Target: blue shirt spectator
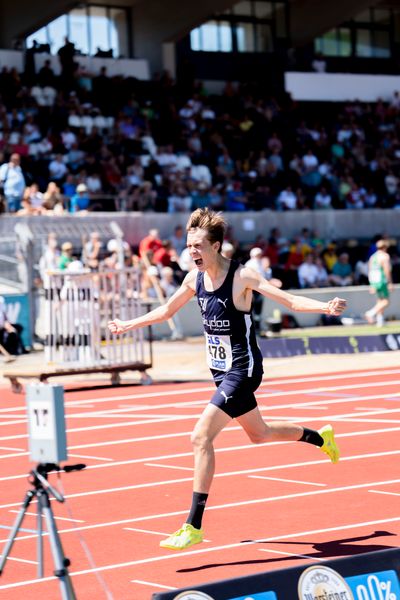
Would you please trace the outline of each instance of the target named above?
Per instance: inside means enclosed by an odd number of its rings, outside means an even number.
[[[70,212],[75,213],[82,210],[87,210],[89,206],[90,200],[87,190],[86,185],[81,183],[76,187],[76,193],[72,196],[70,206]]]

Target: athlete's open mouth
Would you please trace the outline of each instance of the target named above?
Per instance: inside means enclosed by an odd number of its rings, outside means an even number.
[[[200,267],[203,263],[202,259],[201,258],[194,260],[194,261],[197,267]]]

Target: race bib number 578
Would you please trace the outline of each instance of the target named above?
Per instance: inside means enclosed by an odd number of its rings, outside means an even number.
[[[210,368],[215,370],[226,371],[230,369],[232,365],[232,352],[230,336],[224,335],[222,336],[206,334],[207,363]]]

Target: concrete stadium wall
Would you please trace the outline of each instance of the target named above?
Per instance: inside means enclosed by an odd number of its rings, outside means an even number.
[[[395,238],[399,236],[400,228],[400,210],[375,210],[294,211],[286,212],[269,211],[238,213],[224,213],[228,222],[232,227],[234,236],[242,243],[251,244],[259,234],[268,237],[271,227],[279,227],[284,237],[293,238],[304,226],[312,229],[325,240],[340,239],[368,239],[378,233],[384,232]],[[94,230],[98,225],[116,221],[123,231],[126,239],[131,245],[137,245],[151,228],[157,227],[162,238],[168,238],[177,224],[185,225],[188,217],[186,213],[169,214],[153,213],[95,213],[86,215],[70,215],[63,217],[44,216],[26,217],[18,217],[11,215],[0,215],[0,237],[11,235],[17,222],[25,223],[32,227],[33,232],[39,232],[42,227],[44,231],[49,231],[49,226],[62,237],[63,228],[70,230],[74,223],[79,233],[79,223],[83,218],[87,227],[89,221]]]

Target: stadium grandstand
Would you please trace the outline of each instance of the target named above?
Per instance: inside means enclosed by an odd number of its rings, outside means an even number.
[[[185,340],[195,345],[204,332],[194,298],[178,314],[118,340],[107,324],[115,319],[135,319],[155,307],[164,307],[196,265],[186,243],[186,225],[191,212],[205,208],[223,214],[227,224],[221,255],[254,269],[277,290],[325,303],[337,295],[348,303],[346,313],[276,308],[275,299],[255,293],[251,310],[264,358],[331,353],[341,355],[383,351],[394,356],[400,349],[400,42],[400,4],[394,0],[240,0],[204,0],[200,4],[173,0],[106,0],[75,3],[65,0],[16,0],[0,7],[0,347],[4,378],[14,391],[22,391],[21,379],[46,381],[53,375],[70,384],[76,375],[94,377],[110,372],[113,385],[122,383],[125,371],[140,371],[142,385],[157,379],[158,343],[171,344],[178,354],[175,374],[185,362]],[[156,552],[146,540],[145,555],[151,557],[142,577],[126,574],[98,582],[98,596],[77,574],[78,598],[150,599],[193,598],[177,595],[181,588],[199,587],[197,598],[220,600],[294,600],[294,587],[277,578],[267,592],[260,581],[249,582],[265,568],[240,570],[240,576],[249,577],[248,593],[243,581],[234,595],[236,554],[221,570],[192,579],[189,572],[201,563],[179,563],[179,571],[150,573]],[[42,586],[17,587],[30,584],[28,572],[22,577],[4,578],[4,594],[14,586],[17,594],[47,592],[55,599],[58,589],[50,575]],[[389,557],[399,590],[384,598],[400,598],[400,558]],[[349,583],[355,600],[382,600],[387,580],[379,596],[365,594]],[[356,566],[344,564],[344,574],[356,577]],[[210,581],[225,578],[227,583],[214,589]],[[310,345],[309,334],[321,340]]]

